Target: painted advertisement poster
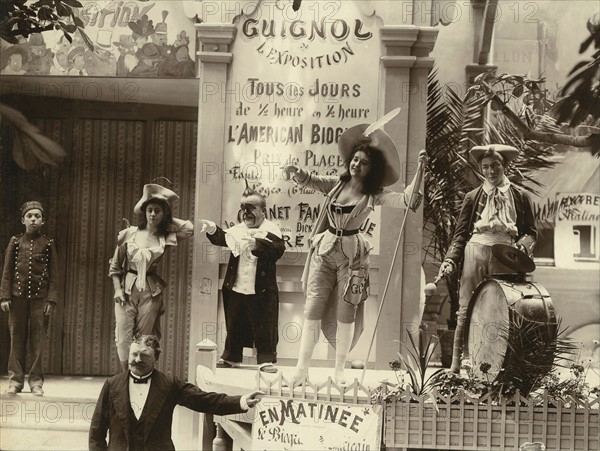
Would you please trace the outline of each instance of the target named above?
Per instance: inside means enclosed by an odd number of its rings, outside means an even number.
[[[584,264],[597,264],[600,260],[600,195],[596,193],[559,193],[556,198],[557,208],[554,236],[555,244],[555,263],[557,267],[569,267]]]
[[[0,58],[0,73],[6,75],[131,77],[195,78],[195,33],[194,22],[186,16],[183,6],[186,1],[128,1],[80,0],[82,8],[75,8],[75,15],[81,19],[85,33],[92,41],[93,49],[88,47],[79,31],[72,34],[72,43],[60,32],[33,33],[27,37],[19,36],[18,44],[10,45],[3,41]]]
[[[261,450],[366,450],[379,450],[381,441],[382,409],[381,405],[348,405],[315,401],[264,397],[256,408],[255,424],[252,429],[252,449]]]
[[[323,2],[305,0],[298,12],[292,10],[292,2],[261,2],[251,5],[236,18],[237,33],[233,48],[233,61],[227,91],[228,105],[225,162],[229,176],[240,183],[226,183],[224,187],[224,227],[238,222],[238,201],[244,188],[241,176],[246,177],[254,188],[267,197],[269,219],[280,225],[289,248],[307,252],[309,238],[323,200],[323,193],[299,187],[284,180],[283,167],[290,162],[316,174],[339,176],[345,171],[343,159],[337,153],[337,142],[344,130],[357,124],[374,122],[377,118],[377,108],[380,46],[378,32],[381,23],[377,16],[364,14],[357,3],[342,1]],[[375,211],[361,228],[375,246],[373,253],[378,253],[379,233],[379,212]]]

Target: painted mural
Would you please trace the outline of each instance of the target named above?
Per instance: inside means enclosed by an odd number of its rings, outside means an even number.
[[[71,43],[59,31],[33,34],[13,46],[3,42],[0,57],[0,73],[7,75],[126,77],[194,78],[196,73],[195,60],[194,22],[184,14],[179,1],[159,1],[153,2],[131,1],[82,1],[83,7],[76,12],[85,25],[85,32],[93,42],[94,49],[89,49],[79,31],[73,34]]]

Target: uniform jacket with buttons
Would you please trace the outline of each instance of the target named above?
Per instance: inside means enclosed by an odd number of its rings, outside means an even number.
[[[480,217],[487,202],[487,195],[483,189],[483,185],[466,194],[456,226],[452,242],[445,258],[451,260],[458,266],[463,260],[465,246],[472,236],[474,229],[474,225]],[[524,245],[532,252],[537,236],[537,231],[530,197],[523,191],[511,184],[510,191],[513,197],[517,217],[516,224],[518,231],[516,242]]]
[[[12,237],[6,249],[2,277],[0,285],[0,299],[10,299],[17,297],[32,299],[45,299],[49,302],[56,303],[57,299],[58,275],[58,258],[54,240],[42,234],[32,235],[24,233]]]
[[[269,231],[266,236],[267,239],[256,238],[256,248],[251,253],[257,257],[257,265],[255,285],[255,293],[258,294],[267,290],[278,292],[276,277],[276,262],[283,254],[285,250],[285,245],[283,240]],[[236,257],[232,254],[230,257],[224,281],[223,287],[231,290],[235,283],[240,259],[240,255]],[[216,230],[212,235],[207,233],[207,237],[212,244],[219,246],[227,246],[225,237],[226,232],[218,226]]]

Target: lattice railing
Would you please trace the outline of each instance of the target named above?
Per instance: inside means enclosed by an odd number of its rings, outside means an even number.
[[[494,400],[489,394],[477,399],[463,392],[453,397],[445,397],[435,392],[419,397],[406,391],[391,399],[387,406],[384,433],[384,441],[387,447],[431,448],[468,450],[489,449],[516,449],[525,442],[542,442],[548,450],[599,450],[599,418],[600,397],[584,402],[572,398],[568,403],[552,400],[546,391],[538,397],[524,398],[518,391],[513,397]]]
[[[256,382],[256,387],[267,395],[272,396],[312,400],[339,402],[343,403],[366,404],[371,403],[371,391],[360,383],[356,378],[353,383],[346,385],[339,385],[330,377],[321,384],[314,384],[307,380],[302,383],[295,385],[293,392],[289,387],[289,382],[283,375],[281,371],[276,378],[267,378],[261,373],[257,371]]]

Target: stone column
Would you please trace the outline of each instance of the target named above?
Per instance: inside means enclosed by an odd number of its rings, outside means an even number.
[[[398,191],[411,182],[415,174],[417,154],[425,145],[427,73],[434,62],[428,56],[437,35],[437,30],[429,27],[419,27],[412,25],[387,25],[379,29],[383,46],[381,60],[383,66],[380,92],[385,112],[397,107],[403,107],[399,118],[395,119],[386,130],[397,145],[401,163],[401,180],[390,188]],[[391,268],[391,277],[377,333],[376,368],[387,368],[388,362],[396,358],[397,347],[392,345],[393,340],[407,341],[406,332],[414,330],[417,322],[420,295],[422,223],[422,209],[408,214],[404,232],[399,244],[399,252],[394,265],[390,268],[405,210],[383,208],[381,230],[394,231],[381,239],[379,283],[381,296]]]
[[[202,48],[197,51],[197,61],[200,86],[199,93],[195,207],[195,220],[205,218],[221,224],[221,210],[224,174],[223,169],[225,141],[226,99],[227,69],[233,58],[230,48],[235,38],[236,30],[235,25],[225,24],[201,24],[196,25],[198,38]],[[207,338],[217,342],[217,307],[218,303],[220,248],[211,245],[204,233],[197,229],[194,238],[191,321],[191,326],[188,350],[190,362],[194,362],[195,344]],[[191,364],[188,373],[189,380],[195,380],[195,368]]]

